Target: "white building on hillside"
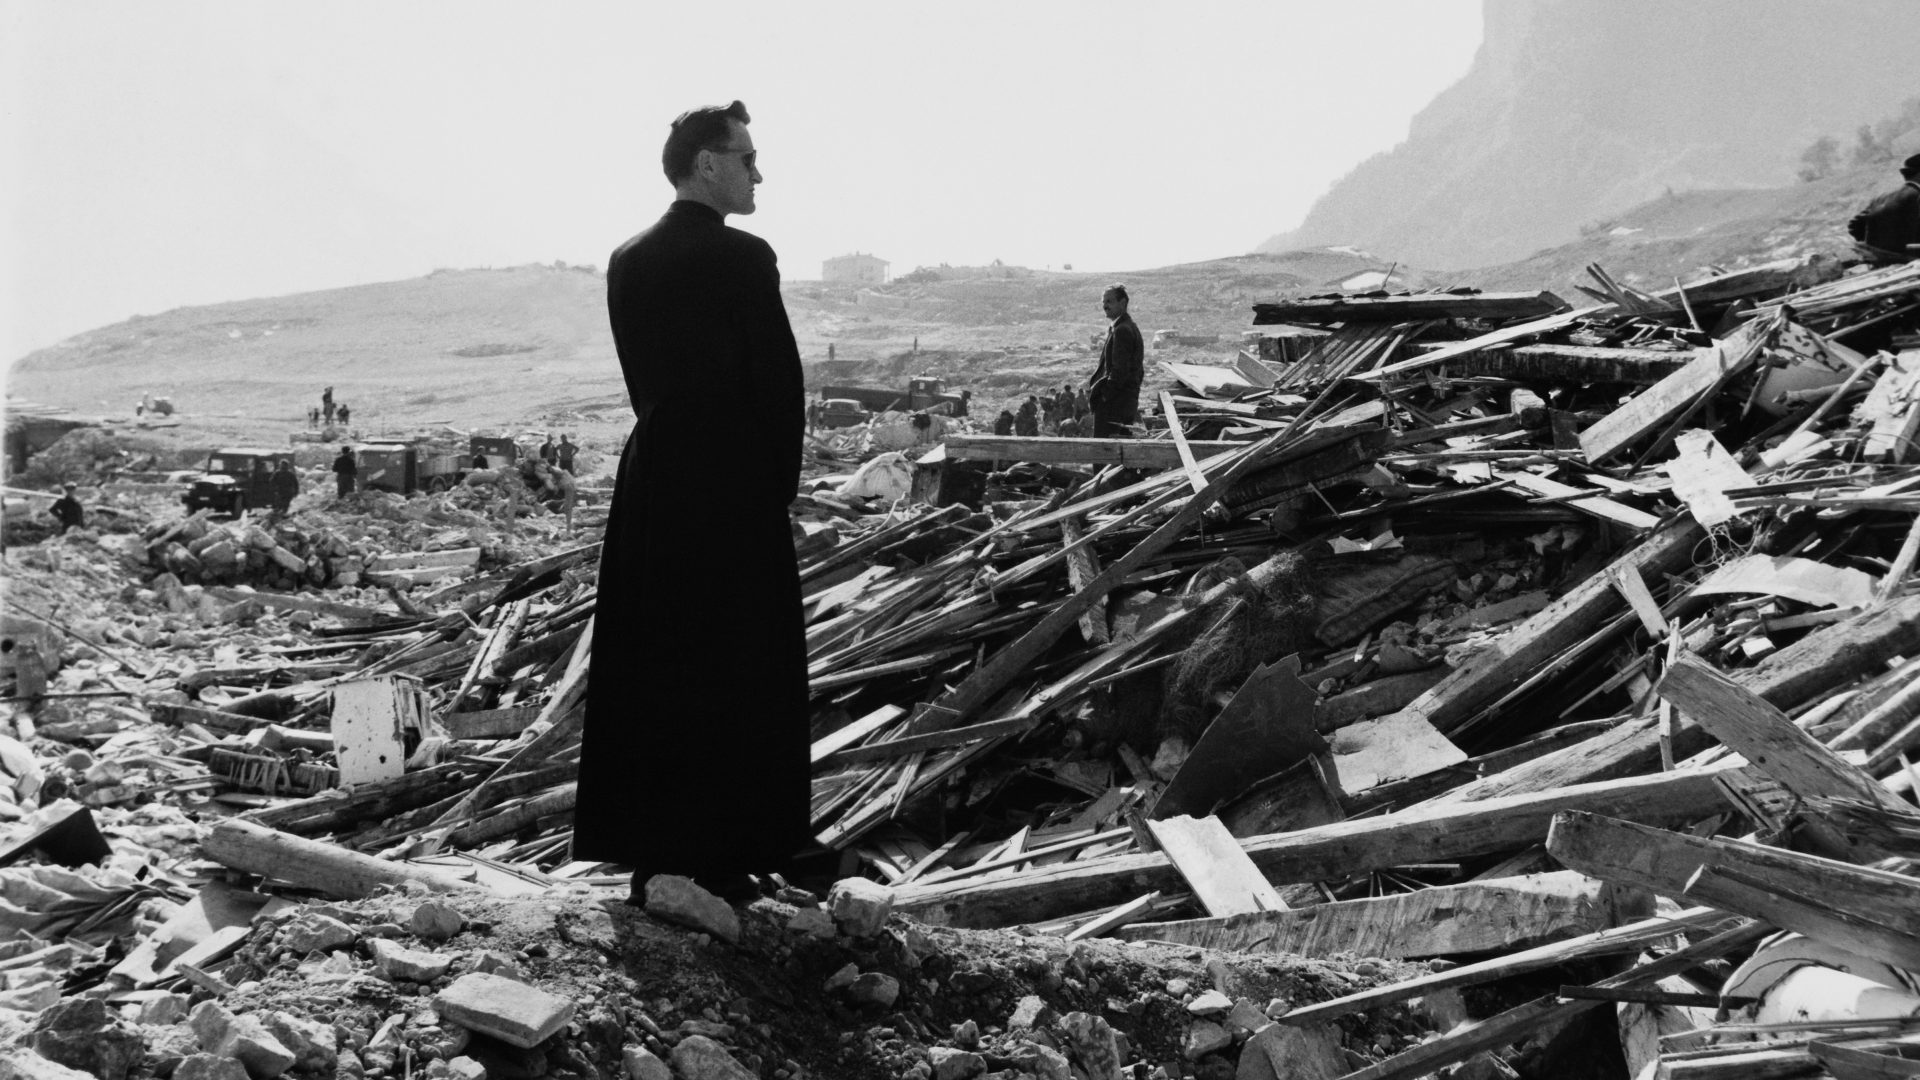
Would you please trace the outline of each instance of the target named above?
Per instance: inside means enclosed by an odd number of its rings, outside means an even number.
[[[853,253],[826,259],[823,264],[822,280],[828,282],[871,284],[884,284],[888,279],[888,261],[869,254]]]

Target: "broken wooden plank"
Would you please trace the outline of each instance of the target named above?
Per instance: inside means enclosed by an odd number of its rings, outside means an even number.
[[[1494,470],[1493,475],[1496,479],[1507,480],[1516,487],[1533,495],[1556,499],[1593,516],[1620,524],[1639,531],[1646,531],[1657,527],[1661,520],[1658,516],[1615,501],[1595,489],[1584,489],[1522,470]],[[1592,491],[1592,496],[1582,496],[1582,491]]]
[[[1745,763],[1722,762],[1701,769],[1610,781],[1434,809],[1417,807],[1398,813],[1243,839],[1240,845],[1269,882],[1276,885],[1315,881],[1417,862],[1462,858],[1516,849],[1543,840],[1557,811],[1579,809],[1653,823],[1686,824],[1726,808],[1715,778],[1725,774],[1751,775]],[[903,889],[896,895],[896,909],[930,923],[974,927],[1007,926],[1119,904],[1145,891],[1179,889],[1182,879],[1163,853],[1110,856],[1037,869],[1002,879]]]
[[[1113,909],[1084,923],[1065,934],[1065,939],[1071,941],[1101,936],[1127,926],[1145,915],[1162,896],[1158,891],[1144,894],[1134,900]]]
[[[1881,958],[1910,969],[1920,969],[1920,879],[1743,841],[1701,838],[1585,812],[1571,811],[1556,815],[1546,844],[1550,853],[1565,865],[1595,877],[1694,900],[1800,932],[1864,956]]]
[[[1526,382],[1606,383],[1651,386],[1683,367],[1692,358],[1692,351],[1586,346],[1556,343],[1541,343],[1507,348],[1488,348],[1448,361],[1449,376],[1498,378]]]
[[[1217,917],[1251,912],[1284,910],[1288,907],[1217,817],[1197,818],[1183,815],[1169,818],[1148,820],[1147,825],[1167,858],[1172,862],[1208,914]]]
[[[1611,305],[1600,305],[1560,313],[1521,324],[1505,327],[1465,341],[1455,342],[1419,356],[1351,375],[1352,379],[1371,382],[1383,380],[1437,367],[1457,357],[1468,355],[1489,347],[1561,330],[1573,325],[1581,319]]]
[[[375,858],[328,843],[304,839],[238,819],[227,819],[216,824],[201,844],[203,856],[230,868],[310,889],[338,899],[357,899],[372,895],[382,886],[398,888],[416,882],[435,892],[469,887],[465,881],[443,870]]]
[[[1168,438],[1159,440],[1030,436],[950,435],[943,440],[948,459],[986,461],[1019,461],[1055,464],[1121,465],[1125,467],[1160,470],[1183,467],[1178,445]],[[1190,453],[1203,457],[1246,446],[1245,442],[1197,440],[1188,442]]]
[[[1546,290],[1527,292],[1418,293],[1382,296],[1350,295],[1314,297],[1253,305],[1253,325],[1347,323],[1395,323],[1448,318],[1496,320],[1533,319],[1567,310],[1568,304],[1558,296]]]
[[[1694,907],[1669,916],[1656,917],[1459,966],[1396,983],[1382,985],[1331,1000],[1302,1006],[1279,1018],[1282,1024],[1304,1026],[1322,1024],[1333,1019],[1446,990],[1484,984],[1593,957],[1636,953],[1669,940],[1681,932],[1695,930],[1726,922],[1729,916],[1709,907]]]
[[[538,717],[539,709],[533,706],[514,707],[442,714],[438,722],[449,738],[463,740],[505,739],[517,736]]]
[[[1070,588],[1077,592],[1099,576],[1101,569],[1095,552],[1090,545],[1080,543],[1087,536],[1079,518],[1066,518],[1061,521],[1062,538],[1066,553]],[[1089,645],[1105,645],[1111,641],[1106,601],[1102,600],[1089,607],[1079,618],[1078,623],[1084,639]]]
[[[1725,744],[1801,799],[1818,797],[1852,799],[1894,810],[1906,810],[1911,807],[1858,767],[1849,764],[1794,723],[1785,713],[1695,655],[1683,654],[1667,670],[1657,687],[1658,693]]]
[[[1291,910],[1157,923],[1135,923],[1115,935],[1128,940],[1156,940],[1238,952],[1273,952],[1325,958],[1344,952],[1362,956],[1403,959],[1522,949],[1601,931],[1618,923],[1614,891],[1607,884],[1571,871],[1556,871],[1417,890],[1409,893],[1320,904]]]

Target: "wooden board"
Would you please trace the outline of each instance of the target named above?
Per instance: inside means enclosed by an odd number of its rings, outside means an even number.
[[[1504,348],[1489,348],[1448,361],[1449,375],[1456,377],[1489,377],[1531,382],[1562,382],[1652,385],[1683,367],[1692,355],[1691,350],[1663,350],[1602,347],[1549,343]]]
[[[1412,863],[1500,853],[1541,841],[1559,810],[1581,809],[1654,823],[1687,824],[1727,807],[1715,780],[1724,773],[1749,774],[1745,764],[1720,763],[1700,769],[1580,785],[1458,806],[1413,808],[1396,813],[1243,840],[1240,845],[1270,883],[1311,882]],[[895,909],[930,923],[974,927],[1005,926],[1116,905],[1150,889],[1178,889],[1181,877],[1163,853],[1111,856],[1040,868],[1001,879],[899,889]]]
[[[1134,468],[1157,469],[1179,468],[1183,464],[1178,446],[1171,440],[1080,438],[1035,436],[948,435],[943,442],[949,460],[1021,461],[1055,464],[1121,465]],[[1202,458],[1245,446],[1244,442],[1216,441],[1189,441],[1188,446],[1195,455]]]
[[[1655,515],[1617,502],[1596,491],[1592,497],[1572,498],[1584,489],[1522,470],[1494,470],[1494,478],[1508,481],[1516,488],[1534,495],[1562,499],[1571,507],[1593,516],[1620,524],[1639,531],[1648,531],[1657,527],[1661,519]]]
[[[1329,747],[1327,776],[1337,791],[1347,797],[1390,782],[1422,776],[1469,760],[1467,755],[1418,714],[1404,711],[1377,718],[1362,720],[1340,728],[1328,737]]]
[[[1253,325],[1347,323],[1393,323],[1452,318],[1503,320],[1536,318],[1566,310],[1567,302],[1547,290],[1531,292],[1490,292],[1459,294],[1441,292],[1383,296],[1334,296],[1255,304]]]
[[[1292,910],[1156,923],[1138,923],[1122,928],[1116,936],[1131,940],[1149,939],[1238,952],[1270,952],[1322,958],[1345,952],[1361,956],[1402,959],[1521,949],[1591,933],[1616,925],[1616,909],[1609,885],[1568,870],[1432,888],[1382,897],[1321,904]]]
[[[1216,817],[1195,818],[1184,815],[1148,821],[1147,825],[1157,842],[1209,915],[1223,916],[1253,912],[1286,910],[1286,905],[1277,892]]]
[[[1751,364],[1757,353],[1739,341],[1730,341],[1699,349],[1682,368],[1658,382],[1580,433],[1580,444],[1589,462],[1599,463],[1672,419],[1707,391]]]

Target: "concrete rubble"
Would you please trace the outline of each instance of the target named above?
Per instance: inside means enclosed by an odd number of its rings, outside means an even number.
[[[10,547],[1,677],[11,684],[0,778],[0,1077],[632,1077],[1182,1077],[1579,1075],[1597,1059],[1633,1075],[1813,1075],[1851,1057],[1907,1053],[1920,1003],[1920,824],[1911,759],[1920,754],[1920,495],[1920,268],[1856,271],[1799,263],[1762,266],[1647,294],[1594,269],[1592,295],[1437,293],[1292,299],[1256,307],[1253,326],[1312,329],[1222,367],[1180,364],[1130,440],[978,435],[968,420],[922,429],[883,487],[851,483],[875,439],[815,438],[793,513],[812,657],[814,833],[838,861],[820,881],[768,881],[770,896],[736,909],[686,879],[655,877],[631,907],[626,870],[568,854],[599,531],[505,508],[483,489],[307,502],[285,519],[184,515],[162,495],[115,494],[96,528]]]

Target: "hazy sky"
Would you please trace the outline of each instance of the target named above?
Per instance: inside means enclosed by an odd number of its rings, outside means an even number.
[[[757,215],[731,220],[772,242],[788,278],[818,278],[821,259],[856,249],[880,254],[901,274],[920,264],[989,262],[1118,271],[1238,254],[1299,220],[1317,194],[1362,159],[1403,139],[1411,115],[1466,70],[1480,37],[1479,0],[1152,2],[1097,0],[662,5],[642,2],[123,2],[0,0],[0,361],[93,327],[175,307],[416,276],[435,269],[563,261],[601,265],[614,245],[656,218],[672,195],[657,165],[668,120],[690,104],[746,100],[764,177]]]

